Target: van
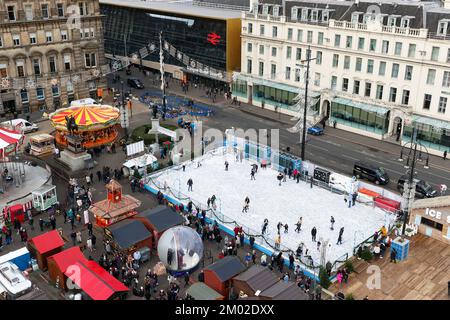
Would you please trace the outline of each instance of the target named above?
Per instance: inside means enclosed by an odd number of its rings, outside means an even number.
[[[360,179],[366,179],[377,184],[385,185],[389,183],[389,178],[387,174],[383,168],[368,163],[362,162],[358,162],[354,164],[353,175]]]
[[[416,189],[415,191],[416,197],[421,198],[432,198],[437,196],[437,192],[430,184],[423,180],[415,179],[414,180],[416,183]],[[409,177],[406,175],[402,175],[398,180],[397,184],[397,188],[399,192],[403,193],[405,181],[409,181]]]
[[[15,119],[1,123],[1,126],[8,128],[12,130],[22,130],[24,134],[25,133],[34,132],[39,130],[37,129],[39,129],[37,125],[28,121],[24,119],[20,119]]]

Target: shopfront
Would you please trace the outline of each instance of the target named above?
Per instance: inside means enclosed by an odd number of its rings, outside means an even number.
[[[442,152],[446,150],[449,151],[450,149],[450,122],[423,116],[414,115],[411,124],[405,125],[403,133],[403,140],[408,142],[411,138],[412,128],[415,127],[418,129],[417,135],[417,139],[427,148]]]
[[[418,225],[418,232],[426,235],[440,241],[450,244],[450,196],[445,196],[441,197],[431,198],[426,199],[416,200],[413,204],[411,211],[410,224],[414,224]]]

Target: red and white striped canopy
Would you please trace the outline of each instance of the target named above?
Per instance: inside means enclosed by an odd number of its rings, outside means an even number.
[[[13,152],[22,144],[24,138],[23,134],[16,131],[9,130],[4,128],[0,128],[0,157],[4,157]]]

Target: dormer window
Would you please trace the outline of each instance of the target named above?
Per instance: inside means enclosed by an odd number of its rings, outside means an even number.
[[[301,20],[303,21],[307,21],[308,19],[308,10],[307,8],[303,8],[302,11],[301,16]]]
[[[326,10],[322,12],[322,22],[328,22],[329,18],[329,11]]]
[[[393,27],[391,26],[396,26],[397,18],[395,17],[390,16],[389,18],[388,16],[387,26]]]
[[[269,6],[266,4],[263,5],[263,9],[262,13],[263,15],[267,15],[269,11]]]
[[[277,6],[273,6],[273,16],[277,17],[279,16],[280,6],[276,5]]]
[[[400,27],[405,28],[409,28],[410,24],[410,19],[408,18],[403,18],[401,19],[401,23]]]
[[[371,14],[364,14],[363,19],[363,23],[365,24],[370,20],[371,16]]]
[[[318,10],[314,9],[313,11],[312,9],[311,16],[311,21],[316,22],[318,21]]]
[[[438,25],[438,27],[437,34],[442,36],[446,36],[447,35],[448,25],[448,21],[440,21]]]
[[[351,18],[351,22],[354,23],[358,23],[359,21],[359,16],[360,14],[356,12],[354,12],[353,14],[352,12]]]
[[[294,20],[298,20],[298,8],[296,7],[292,7],[291,12],[291,19]]]

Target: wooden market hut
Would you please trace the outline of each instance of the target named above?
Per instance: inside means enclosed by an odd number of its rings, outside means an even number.
[[[168,229],[185,223],[185,219],[180,214],[165,206],[156,206],[158,207],[148,210],[147,210],[134,216],[133,219],[141,221],[147,228],[152,234],[153,238],[152,240],[154,247],[157,247],[159,239],[164,232]]]
[[[267,268],[260,265],[253,265],[249,269],[233,278],[232,281],[234,292],[238,295],[241,291],[250,297],[254,296],[257,291],[261,292],[276,284],[279,280],[272,271]]]
[[[147,229],[141,221],[132,219],[128,219],[117,223],[104,229],[105,234],[105,238],[111,240],[114,248],[119,251],[126,251],[131,252],[144,247],[152,248],[152,234]]]
[[[279,282],[260,293],[259,297],[261,301],[262,300],[310,300],[308,295],[300,288],[298,286],[295,282],[285,282],[280,280]]]
[[[237,256],[227,256],[218,261],[204,268],[204,274],[205,284],[213,289],[225,297],[228,297],[232,278],[244,271],[246,269],[244,265]]]
[[[67,276],[65,274],[69,266],[75,265],[76,262],[81,261],[88,261],[85,257],[78,246],[75,246],[56,254],[49,257],[47,261],[48,263],[48,270],[50,279],[55,283],[59,282],[59,288],[66,289]]]
[[[38,263],[40,269],[44,271],[47,269],[47,258],[62,251],[64,245],[64,241],[61,236],[57,230],[53,230],[35,237],[29,240],[27,244],[27,247],[33,257],[35,257]]]
[[[195,300],[224,300],[224,296],[223,296],[202,282],[197,282],[193,284],[186,290],[185,294],[189,295]]]

